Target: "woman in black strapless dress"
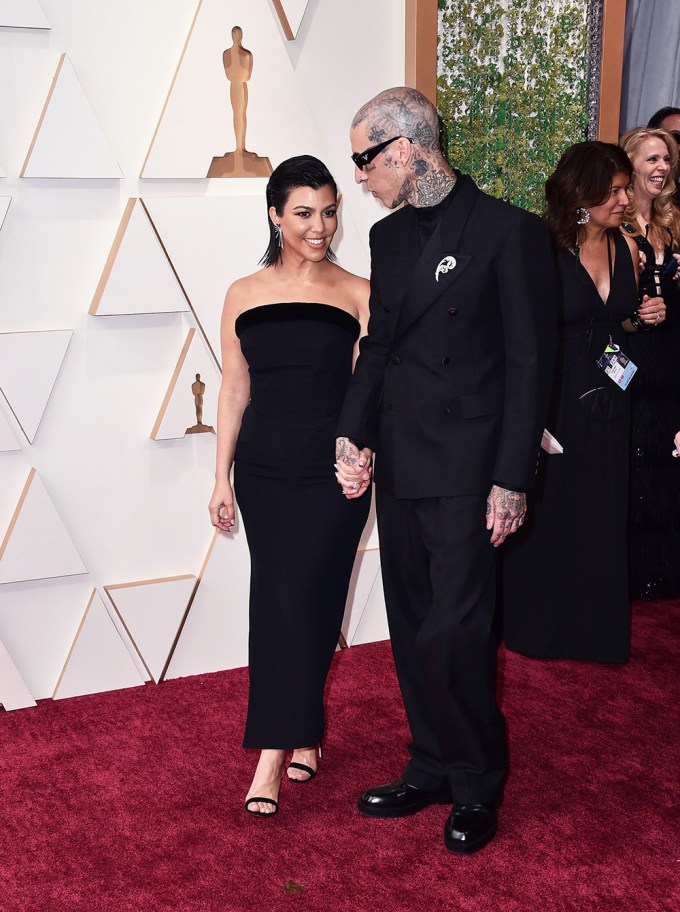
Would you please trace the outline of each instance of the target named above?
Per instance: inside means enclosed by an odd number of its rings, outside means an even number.
[[[227,292],[221,327],[223,376],[219,400],[216,484],[210,504],[211,522],[224,531],[232,530],[235,506],[229,477],[234,463],[234,486],[249,545],[251,564],[249,658],[250,688],[244,747],[261,749],[260,758],[246,801],[246,810],[260,817],[276,813],[285,754],[294,750],[287,778],[302,783],[316,776],[317,750],[324,729],[323,694],[328,669],[338,640],[353,563],[371,500],[360,496],[370,482],[370,451],[363,451],[364,479],[353,495],[344,497],[333,472],[336,422],[351,374],[357,341],[365,331],[368,311],[368,282],[339,268],[329,248],[337,227],[337,187],[326,167],[312,156],[300,156],[283,162],[272,174],[267,187],[271,240],[260,271],[234,283]]]

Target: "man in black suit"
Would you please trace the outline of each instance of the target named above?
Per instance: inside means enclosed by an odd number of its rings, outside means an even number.
[[[432,803],[454,803],[445,826],[445,847],[465,855],[484,847],[496,833],[497,811],[507,767],[504,722],[495,697],[497,644],[492,631],[495,596],[495,549],[522,524],[533,479],[551,381],[554,343],[555,289],[552,255],[547,232],[540,218],[483,194],[469,177],[452,170],[440,152],[437,110],[418,91],[401,86],[382,93],[358,110],[350,130],[356,179],[389,208],[398,210],[372,227],[370,321],[338,426],[337,463],[345,496],[361,496],[369,483],[361,447],[376,450],[376,490],[382,573],[395,663],[412,735],[409,761],[401,779],[368,790],[359,801],[359,811],[371,817],[397,817],[412,814]]]

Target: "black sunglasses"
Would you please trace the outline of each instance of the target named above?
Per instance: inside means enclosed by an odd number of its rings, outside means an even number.
[[[413,145],[414,141],[412,138],[399,135],[380,143],[370,147],[360,153],[352,153],[351,158],[357,168],[362,172],[367,165],[375,159],[377,155],[381,152],[390,144],[400,138],[407,138]]]

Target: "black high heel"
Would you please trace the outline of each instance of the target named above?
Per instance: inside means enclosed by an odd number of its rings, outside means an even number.
[[[254,816],[269,817],[273,817],[278,811],[279,803],[275,799],[262,797],[251,797],[245,801],[245,810],[250,814]],[[257,810],[251,810],[249,806],[253,803],[264,803],[273,805],[274,809],[272,812],[268,812]]]
[[[308,777],[305,779],[299,779],[288,776],[289,781],[300,784],[308,783],[314,779],[318,771],[305,764],[291,761],[288,765],[287,770],[296,769],[307,773]],[[321,759],[322,753],[320,744],[317,748],[318,758]]]

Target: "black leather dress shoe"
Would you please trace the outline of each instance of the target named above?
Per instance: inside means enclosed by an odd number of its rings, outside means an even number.
[[[479,803],[481,804],[463,805],[459,804],[454,806],[445,824],[444,833],[444,839],[446,847],[449,851],[461,854],[471,854],[481,849],[488,844],[495,835],[497,830],[498,811],[496,803]]]
[[[370,789],[364,793],[358,802],[358,808],[361,813],[367,816],[385,818],[403,817],[413,814],[434,803],[443,804],[448,804],[452,801],[448,784],[434,791],[424,790],[411,785],[400,779]]]

